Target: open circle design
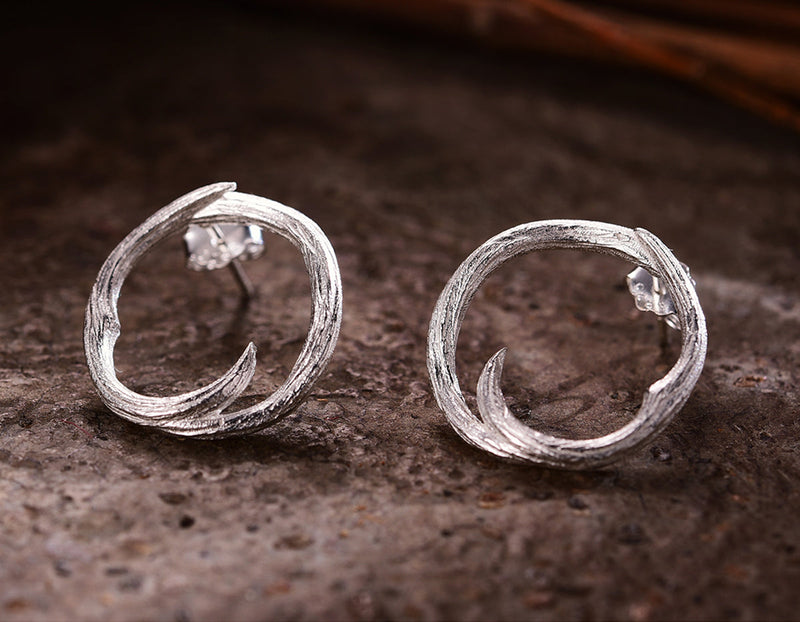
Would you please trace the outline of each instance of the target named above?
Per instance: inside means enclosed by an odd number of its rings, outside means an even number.
[[[707,347],[706,321],[691,278],[669,249],[654,235],[643,229],[634,229],[598,222],[574,220],[548,220],[523,224],[498,234],[476,249],[457,269],[443,290],[434,309],[429,330],[427,364],[436,400],[454,429],[468,442],[497,456],[564,469],[584,469],[602,466],[613,462],[659,433],[686,402],[703,369]],[[506,262],[520,254],[547,249],[580,249],[617,256],[638,265],[662,281],[673,301],[681,335],[682,349],[679,358],[667,374],[646,390],[640,410],[630,422],[614,432],[597,438],[576,440],[557,437],[538,432],[519,421],[507,407],[500,386],[506,348],[501,349],[486,363],[476,388],[480,418],[471,412],[462,394],[457,377],[455,357],[459,333],[470,302],[485,279]]]
[[[321,229],[310,219],[292,208],[258,196],[235,192],[235,183],[219,183],[200,188],[179,198],[160,210],[131,232],[111,253],[100,270],[87,306],[84,330],[84,347],[90,373],[101,398],[110,410],[130,421],[182,436],[217,437],[250,433],[275,423],[294,409],[323,372],[332,354],[338,337],[342,315],[342,297],[341,278],[333,248]],[[256,367],[256,346],[251,342],[233,367],[215,382],[196,390],[175,396],[163,397],[145,396],[128,389],[117,378],[114,366],[114,347],[121,330],[117,308],[117,303],[123,283],[137,261],[157,243],[169,235],[186,229],[189,224],[210,226],[223,223],[252,224],[287,238],[301,251],[310,278],[312,302],[309,332],[296,362],[285,382],[262,402],[235,412],[223,412],[249,385]]]

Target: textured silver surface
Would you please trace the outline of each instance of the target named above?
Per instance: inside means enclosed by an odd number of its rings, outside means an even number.
[[[599,222],[572,220],[548,220],[524,224],[500,233],[476,249],[458,268],[445,287],[434,309],[429,329],[427,365],[437,402],[456,431],[471,444],[502,457],[567,469],[583,469],[597,467],[613,462],[660,432],[687,400],[703,369],[707,347],[707,335],[705,319],[690,276],[671,252],[657,237],[643,229],[631,229]],[[471,412],[461,392],[456,372],[455,356],[459,333],[470,302],[485,279],[507,261],[523,253],[546,249],[581,249],[617,256],[637,264],[662,283],[674,306],[682,341],[680,357],[670,371],[646,390],[641,407],[633,420],[618,430],[598,438],[576,440],[556,437],[533,430],[518,420],[507,407],[500,385],[506,349],[501,349],[486,363],[477,387],[479,418]]]
[[[87,306],[84,330],[84,348],[91,376],[103,401],[113,412],[133,422],[159,428],[175,435],[201,437],[218,437],[250,433],[274,423],[294,409],[324,370],[336,344],[342,317],[341,279],[334,252],[326,236],[313,221],[291,208],[261,197],[235,192],[235,183],[219,183],[200,188],[179,198],[157,212],[129,234],[111,253],[100,270]],[[301,250],[311,281],[312,308],[309,332],[299,357],[285,382],[262,402],[236,412],[223,412],[247,387],[254,374],[256,362],[256,346],[251,342],[234,366],[218,380],[202,388],[176,396],[156,397],[139,394],[125,387],[117,378],[114,366],[114,347],[121,330],[117,308],[117,303],[124,280],[138,260],[163,238],[186,228],[190,223],[207,227],[223,223],[253,224],[286,238]]]

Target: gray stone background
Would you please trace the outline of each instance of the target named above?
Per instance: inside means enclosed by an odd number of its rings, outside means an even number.
[[[0,284],[0,612],[2,620],[547,619],[797,619],[800,603],[798,363],[800,359],[800,182],[800,140],[686,86],[639,71],[542,56],[504,55],[368,24],[202,3],[60,11],[6,23],[1,43],[3,63]],[[708,319],[710,344],[706,368],[689,402],[663,434],[628,459],[601,472],[567,473],[504,463],[469,447],[451,430],[431,397],[425,365],[426,327],[437,295],[460,261],[488,237],[518,223],[552,217],[586,218],[649,228],[692,267]],[[127,232],[160,207],[194,187],[221,180],[294,206],[320,223],[337,252],[344,281],[345,317],[337,351],[314,392],[292,417],[256,436],[215,442],[182,441],[128,424],[105,410],[88,377],[80,338],[84,306],[100,264]],[[482,364],[502,345],[510,345],[504,388],[514,411],[536,428],[577,438],[617,428],[635,413],[646,385],[661,376],[678,354],[676,341],[660,352],[655,319],[636,313],[622,281],[628,265],[598,256],[554,251],[521,258],[487,281],[466,319],[457,356],[462,387],[472,396]],[[126,282],[121,300],[122,332],[116,355],[120,376],[132,389],[159,395],[181,392],[213,380],[231,365],[250,339],[260,347],[250,400],[267,394],[287,375],[305,336],[309,310],[308,281],[298,252],[283,240],[269,238],[267,256],[247,266],[262,295],[244,310],[228,273],[188,273],[178,239],[157,248]]]

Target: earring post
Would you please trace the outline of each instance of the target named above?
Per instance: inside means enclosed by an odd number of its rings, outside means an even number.
[[[248,301],[254,298],[256,294],[256,288],[244,269],[241,263],[238,259],[233,259],[228,267],[241,289],[243,298]]]
[[[255,297],[256,289],[251,280],[246,273],[239,259],[233,258],[228,265],[228,266],[241,290],[243,298],[248,301]],[[209,230],[217,239],[217,243],[229,250],[224,234],[218,225],[212,225]]]
[[[668,349],[669,343],[669,333],[667,329],[667,324],[662,318],[658,318],[659,334],[659,344],[660,348],[663,352]]]

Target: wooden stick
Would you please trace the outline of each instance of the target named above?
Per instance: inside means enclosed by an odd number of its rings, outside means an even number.
[[[699,56],[670,48],[650,40],[641,34],[603,17],[557,0],[517,0],[537,9],[555,20],[568,24],[609,47],[643,64],[703,86],[709,90],[776,122],[784,124],[800,132],[800,112],[787,102],[766,90],[748,82],[735,74],[728,76]]]
[[[627,15],[606,15],[649,41],[691,54],[738,74],[755,83],[763,84],[776,92],[800,98],[800,46],[734,34],[727,32],[676,24],[664,20],[644,19]]]
[[[700,20],[707,26],[729,31],[735,29],[781,35],[796,41],[800,40],[800,11],[797,3],[780,0],[585,0],[583,4],[598,8],[607,7],[622,8],[634,13],[695,22]]]
[[[800,48],[786,44],[781,45],[759,39],[729,36],[706,30],[648,20],[625,13],[603,14],[560,0],[295,0],[289,4],[296,6],[298,2],[397,19],[448,32],[475,36],[496,46],[518,49],[545,49],[609,60],[635,62],[696,84],[738,105],[800,132],[800,110],[774,92],[781,91],[795,95],[800,94],[799,60]],[[719,11],[713,0],[697,0]],[[730,0],[742,8],[752,0]],[[781,7],[775,0],[764,0],[772,7]],[[289,0],[263,0],[280,4]],[[667,0],[641,0],[642,4]]]

